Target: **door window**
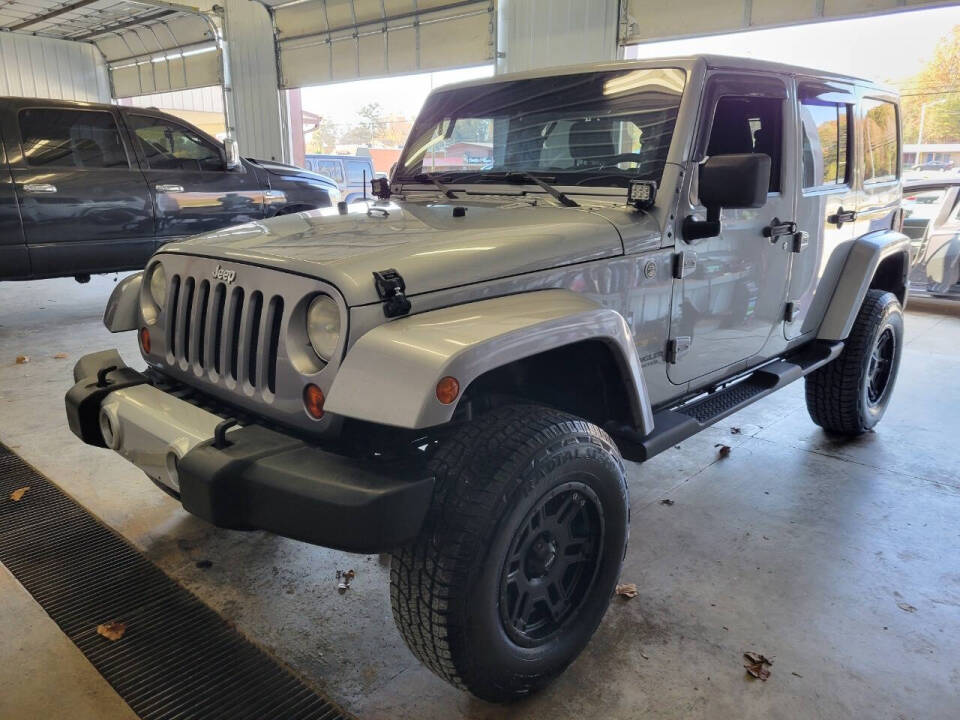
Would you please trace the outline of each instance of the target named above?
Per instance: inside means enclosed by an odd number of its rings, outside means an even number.
[[[25,109],[18,114],[24,157],[31,167],[129,168],[128,160],[115,119],[110,112],[100,111],[49,109]]]
[[[364,181],[364,171],[366,170],[367,181],[371,179],[372,175],[367,164],[365,163],[351,162],[347,161],[347,180],[349,184],[362,184]]]
[[[800,112],[803,146],[802,159],[803,189],[847,184],[848,180],[848,171],[849,135],[850,125],[849,120],[850,106],[844,103],[830,102],[813,97],[801,99]]]
[[[776,98],[724,96],[718,101],[715,111],[706,155],[761,153],[771,156],[770,192],[778,192],[780,187],[782,144],[782,100]]]
[[[128,122],[149,168],[154,169],[173,170],[224,171],[224,157],[219,147],[188,128],[160,118],[135,115],[128,115]]]
[[[898,123],[896,107],[893,103],[866,98],[863,102],[864,119],[863,126],[865,167],[864,183],[875,183],[893,180],[898,177]]]
[[[344,181],[343,169],[339,160],[321,160],[313,158],[307,158],[308,167],[311,170],[332,179],[341,185]]]

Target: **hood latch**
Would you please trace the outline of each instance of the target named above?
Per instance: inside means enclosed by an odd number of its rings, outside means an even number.
[[[388,318],[397,317],[408,314],[411,308],[411,303],[405,296],[405,282],[396,269],[389,269],[382,271],[374,271],[373,275],[377,292],[383,303],[383,313]]]

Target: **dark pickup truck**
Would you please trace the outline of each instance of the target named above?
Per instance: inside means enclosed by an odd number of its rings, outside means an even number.
[[[92,274],[140,268],[159,246],[174,239],[280,214],[330,206],[341,199],[335,182],[321,175],[279,163],[240,158],[234,140],[222,143],[185,122],[156,110],[76,102],[0,97],[0,280],[72,276],[83,282]]]

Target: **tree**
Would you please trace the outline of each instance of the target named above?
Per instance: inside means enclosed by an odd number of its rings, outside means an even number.
[[[339,140],[339,134],[336,126],[330,121],[326,119],[322,119],[316,129],[311,133],[306,142],[306,152],[313,153],[323,154],[332,152]]]
[[[950,34],[938,42],[932,59],[922,71],[908,82],[903,89],[902,110],[903,143],[916,143],[920,134],[920,119],[923,114],[923,126],[922,139],[924,143],[960,143],[960,26],[955,26]]]

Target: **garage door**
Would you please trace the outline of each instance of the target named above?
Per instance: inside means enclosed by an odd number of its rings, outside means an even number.
[[[701,2],[683,2],[665,3],[660,0],[621,0],[620,44],[625,45],[684,37],[715,34],[780,26],[791,24],[841,19],[923,7],[953,4],[939,0],[707,0]]]
[[[290,88],[357,79],[468,66],[493,62],[495,50],[496,0],[302,0],[277,4],[272,7],[277,35],[282,86]]]

